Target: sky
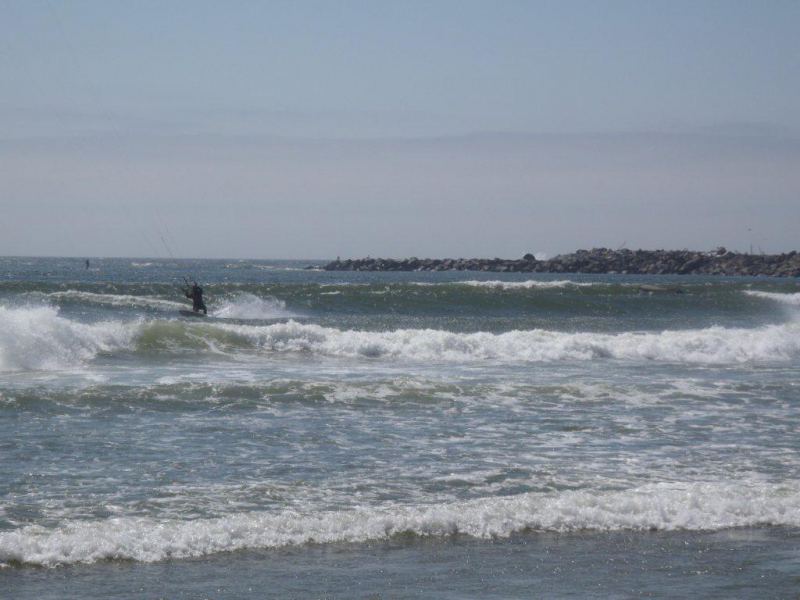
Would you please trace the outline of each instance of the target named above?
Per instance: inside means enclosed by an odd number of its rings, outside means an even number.
[[[589,247],[732,249],[777,252],[799,249],[800,203],[800,2],[566,1],[288,2],[0,1],[0,255],[155,256],[250,258],[322,258],[366,256],[521,256],[528,252],[551,255]]]

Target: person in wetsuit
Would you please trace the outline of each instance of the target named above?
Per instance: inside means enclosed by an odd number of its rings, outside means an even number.
[[[193,302],[193,311],[198,313],[201,309],[204,314],[207,314],[207,310],[203,300],[203,290],[195,280],[189,288],[188,284],[184,291],[187,298],[190,298]]]

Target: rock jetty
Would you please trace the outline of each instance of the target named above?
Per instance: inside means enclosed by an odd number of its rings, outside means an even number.
[[[324,270],[333,271],[446,271],[450,270],[496,272],[592,273],[627,274],[674,274],[800,277],[800,254],[796,251],[775,255],[758,255],[732,252],[721,247],[709,252],[682,250],[639,250],[595,248],[557,256],[547,260],[538,260],[531,254],[527,254],[520,259],[464,259],[420,259],[415,257],[404,259],[371,258],[336,260],[324,266]]]

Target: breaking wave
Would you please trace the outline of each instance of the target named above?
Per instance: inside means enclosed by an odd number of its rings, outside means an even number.
[[[330,356],[382,358],[434,361],[476,361],[483,360],[525,362],[606,359],[639,360],[709,364],[739,363],[755,361],[785,361],[800,355],[800,328],[795,324],[774,325],[751,329],[733,329],[718,327],[696,330],[679,330],[656,333],[570,333],[537,329],[496,334],[487,332],[463,333],[425,329],[401,329],[385,332],[342,330],[290,321],[263,327],[220,325],[223,330],[243,337],[259,349],[280,352],[286,351],[318,354]]]
[[[428,505],[394,506],[303,513],[295,511],[243,513],[212,519],[182,520],[159,520],[141,517],[123,517],[99,521],[71,521],[52,529],[33,524],[11,532],[0,532],[0,563],[51,566],[112,560],[155,561],[186,558],[246,549],[265,549],[314,543],[367,542],[404,534],[437,537],[464,535],[482,539],[501,538],[525,531],[554,532],[636,530],[715,530],[753,526],[800,526],[800,491],[797,484],[778,485],[730,483],[659,483],[621,491],[566,491],[554,494],[530,493],[515,496]]]
[[[605,283],[583,282],[579,282],[568,280],[560,280],[546,281],[540,280],[508,281],[492,280],[486,281],[468,280],[457,282],[458,284],[472,287],[507,290],[520,289],[547,289],[558,288],[581,287],[590,287],[596,285],[609,285]]]
[[[438,287],[461,286],[476,288],[503,290],[538,289],[554,289],[576,287],[609,286],[614,284],[610,284],[606,282],[579,282],[571,280],[530,280],[516,281],[494,280],[458,280],[460,281],[438,282],[408,282],[408,285],[426,287]]]
[[[47,294],[47,298],[58,299],[68,299],[83,302],[123,307],[133,307],[167,309],[184,309],[188,307],[185,302],[178,302],[150,296],[142,296],[123,294],[106,294],[75,290],[66,290]]]
[[[103,352],[109,352],[130,346],[136,332],[136,326],[117,321],[108,321],[91,324],[82,323],[59,316],[56,308],[47,306],[19,308],[8,308],[0,306],[0,371],[27,370],[53,370],[77,366]]]
[[[291,352],[331,357],[454,362],[494,361],[503,362],[540,362],[570,360],[574,361],[608,359],[705,364],[787,361],[800,357],[800,323],[792,322],[755,328],[727,328],[718,326],[702,329],[612,333],[564,332],[539,329],[493,333],[487,332],[465,333],[428,329],[399,329],[388,331],[345,330],[291,320],[265,325],[169,320],[104,321],[96,323],[82,323],[59,315],[56,307],[0,308],[0,370],[49,370],[76,366],[102,353],[124,352],[197,353],[204,350],[232,356]],[[275,318],[285,310],[280,303],[244,298],[224,307],[216,315],[250,315],[242,318]]]
[[[212,315],[219,318],[250,319],[260,319],[264,320],[296,316],[286,309],[286,305],[284,301],[271,297],[264,298],[248,293],[243,293],[232,299],[224,301],[219,308],[212,311]]]
[[[752,296],[771,300],[793,306],[800,307],[800,293],[779,293],[751,290],[746,290],[745,294]]]

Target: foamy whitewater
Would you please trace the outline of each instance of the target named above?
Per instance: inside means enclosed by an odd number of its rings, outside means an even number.
[[[464,285],[475,287],[493,289],[532,289],[539,288],[543,289],[550,288],[561,288],[590,286],[594,283],[586,282],[578,282],[570,280],[559,280],[545,281],[535,280],[513,281],[506,281],[490,280],[484,281],[469,280],[458,283]]]
[[[296,262],[234,261],[92,260],[92,271],[76,259],[1,259],[0,306],[0,586],[11,597],[48,598],[57,572],[72,586],[62,597],[126,597],[215,595],[198,583],[216,573],[213,585],[235,597],[255,597],[266,588],[283,597],[357,596],[364,590],[391,597],[438,597],[446,589],[455,597],[529,597],[543,580],[556,597],[631,596],[650,589],[659,595],[702,590],[721,597],[786,597],[800,571],[795,549],[800,539],[800,288],[796,281],[741,278],[659,277],[452,273],[327,273]],[[180,289],[184,277],[196,278],[205,288],[209,317],[183,317],[178,311],[189,307]],[[163,591],[148,588],[155,567],[166,564],[177,571],[174,586]]]
[[[124,559],[149,562],[245,549],[278,547],[311,543],[360,542],[384,539],[400,533],[412,533],[422,536],[450,536],[459,533],[483,539],[506,537],[518,531],[633,530],[715,529],[764,525],[800,526],[800,492],[797,488],[733,486],[695,483],[686,485],[657,484],[627,491],[596,494],[580,491],[570,491],[555,495],[522,494],[507,498],[485,499],[439,505],[380,508],[357,507],[352,510],[305,515],[297,511],[248,513],[203,520],[157,520],[141,517],[115,518],[89,524],[69,522],[54,530],[31,526],[18,531],[2,534],[3,560],[52,566],[112,559]]]

